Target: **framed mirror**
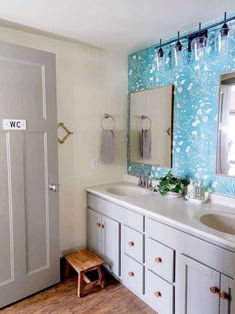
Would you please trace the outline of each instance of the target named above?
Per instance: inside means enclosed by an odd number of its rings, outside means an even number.
[[[235,72],[232,73],[221,74],[219,93],[218,127],[217,140],[216,165],[216,171],[218,175],[235,176]]]
[[[173,90],[174,86],[172,84],[167,86],[141,91],[130,93],[130,108],[129,149],[129,160],[134,163],[140,163],[159,166],[165,168],[172,168],[172,145],[173,123]]]

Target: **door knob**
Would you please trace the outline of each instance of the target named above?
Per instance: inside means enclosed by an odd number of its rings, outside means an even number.
[[[162,263],[162,259],[160,257],[156,257],[158,258],[155,258],[155,262],[158,263]]]
[[[58,192],[59,190],[59,184],[50,184],[49,187],[50,190],[54,192]]]

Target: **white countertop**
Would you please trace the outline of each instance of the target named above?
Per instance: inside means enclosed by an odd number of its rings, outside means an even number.
[[[110,188],[121,186],[137,187],[137,185],[129,182],[123,181],[125,182],[119,182],[95,186],[87,188],[87,191],[109,201],[143,214],[155,218],[159,221],[176,228],[199,237],[203,239],[217,244],[228,249],[235,250],[235,235],[232,235],[221,232],[208,227],[202,224],[198,218],[202,213],[211,212],[221,212],[235,215],[235,208],[210,202],[203,204],[196,204],[183,199],[184,198],[174,198],[166,196],[162,196],[158,193],[147,190],[143,191],[145,189],[138,187],[142,190],[140,195],[137,194],[132,196],[125,196],[113,194],[107,191]]]

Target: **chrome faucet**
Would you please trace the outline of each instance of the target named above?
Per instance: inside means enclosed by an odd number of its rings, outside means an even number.
[[[149,189],[152,188],[152,182],[153,184],[151,177],[151,173],[149,172],[145,177],[144,181],[145,187],[145,188]]]
[[[151,174],[149,171],[148,174],[145,174],[144,170],[141,168],[139,168],[137,167],[130,171],[130,173],[131,175],[136,176],[139,178],[138,182],[138,186],[141,187],[147,188],[148,189],[152,187],[152,183]],[[138,174],[141,173],[140,175]]]

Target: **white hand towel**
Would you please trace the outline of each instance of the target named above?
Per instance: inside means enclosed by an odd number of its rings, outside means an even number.
[[[114,131],[112,130],[103,130],[102,139],[101,155],[101,159],[103,163],[111,163],[115,161],[115,138]]]

